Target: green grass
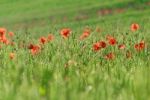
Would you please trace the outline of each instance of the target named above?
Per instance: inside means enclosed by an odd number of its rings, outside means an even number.
[[[12,31],[15,33],[14,42],[17,43],[13,46],[7,46],[0,43],[2,47],[0,50],[0,100],[76,100],[150,100],[150,78],[149,80],[150,72],[150,50],[149,46],[150,40],[149,31],[150,23],[150,7],[145,3],[149,0],[81,0],[35,0],[0,0],[0,27],[6,27],[8,31]],[[125,42],[127,44],[127,48],[123,51],[118,50],[117,47],[110,47],[98,52],[93,52],[92,48],[92,44],[100,40],[105,40],[106,33],[114,35],[119,43]],[[26,46],[30,43],[38,44],[38,39],[42,36],[46,36],[51,32],[55,37],[54,41],[43,46],[41,53],[35,56],[31,55],[28,49],[20,46],[22,44]],[[148,47],[143,51],[139,53],[134,50],[134,44],[144,39]],[[60,29],[68,27],[72,29],[72,33],[68,40],[64,40],[60,35]],[[85,27],[89,27],[92,31],[91,35],[83,41],[79,40],[79,38]],[[114,60],[108,61],[102,57],[109,52],[115,52],[116,56]],[[97,12],[103,9],[112,9],[113,14],[103,15],[98,15]],[[136,32],[130,32],[130,26],[133,23],[138,23],[141,29]],[[132,59],[128,59],[125,57],[125,53],[128,49],[132,52]],[[11,52],[15,52],[15,59],[11,60],[9,59],[9,55]],[[122,13],[116,13],[115,10],[121,8],[126,10]],[[82,16],[86,16],[87,18],[77,20],[76,18]],[[97,27],[101,29],[101,33],[95,32]],[[126,38],[123,42],[122,36]],[[68,65],[66,69],[66,64]]]

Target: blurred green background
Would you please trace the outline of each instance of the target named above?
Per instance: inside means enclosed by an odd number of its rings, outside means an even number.
[[[101,20],[106,17],[110,17],[109,18],[117,16],[119,18],[124,17],[122,16],[131,17],[136,16],[136,18],[141,16],[145,16],[149,17],[150,15],[150,9],[149,0],[73,0],[75,1],[69,0],[20,0],[0,0],[0,26],[8,27],[10,28],[17,29],[21,28],[38,27],[50,25],[52,26],[57,25],[71,23],[73,24],[77,22],[81,22],[85,23],[88,21],[92,20],[91,25],[95,20],[97,23]]]

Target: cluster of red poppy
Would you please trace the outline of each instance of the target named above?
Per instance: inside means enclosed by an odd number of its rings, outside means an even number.
[[[102,49],[107,47],[107,45],[115,46],[117,44],[117,40],[112,36],[111,35],[107,35],[106,37],[107,41],[106,42],[104,41],[100,41],[93,44],[93,50],[96,51],[96,52],[101,50]],[[114,53],[110,52],[112,53],[108,53],[104,58],[109,59],[114,59],[115,56]],[[122,49],[122,45],[119,45],[119,48]]]
[[[135,44],[135,46],[134,46],[137,51],[139,51],[144,50],[145,46],[145,42],[144,41],[140,41],[142,42]]]
[[[49,34],[47,37],[43,37],[43,35],[39,40],[39,44],[30,44],[28,47],[28,48],[30,51],[32,55],[36,55],[37,54],[41,51],[41,47],[47,43],[52,41],[53,39],[54,41],[54,35],[53,34]],[[61,36],[65,39],[66,39],[70,36],[71,32],[71,29],[67,28],[63,29],[60,31]]]
[[[93,44],[93,50],[96,52],[100,51],[102,49],[107,47],[108,46],[117,46],[119,50],[123,50],[127,47],[126,46],[125,44],[119,44],[116,39],[117,38],[112,37],[114,36],[107,35],[106,38],[106,42],[104,41],[100,41]],[[136,43],[134,46],[135,50],[137,51],[141,51],[145,49],[145,42],[143,41],[139,42],[141,43]],[[113,59],[115,58],[115,54],[111,52],[107,54],[107,55],[103,58],[110,59],[108,60]],[[130,58],[131,57],[131,53],[130,55],[128,51],[127,54],[127,58]]]
[[[8,32],[8,39],[7,37],[7,33],[6,35],[7,31],[5,28],[0,28],[0,43],[2,43],[8,45],[13,43],[11,40],[14,35],[14,33],[12,32]]]
[[[102,49],[107,47],[108,46],[116,46],[117,45],[119,50],[123,50],[127,47],[126,46],[125,44],[120,44],[118,43],[116,38],[110,35],[107,35],[106,38],[107,41],[106,42],[104,41],[100,41],[93,44],[93,50],[96,52],[101,50]],[[137,43],[134,45],[134,49],[137,51],[141,51],[145,49],[145,43],[143,40],[139,43]],[[114,59],[115,58],[115,54],[113,52],[109,52],[111,53],[106,54],[104,58],[109,59],[107,60]],[[136,24],[132,24],[130,28],[132,32],[134,32],[138,30],[140,29],[138,28],[140,28],[138,24],[134,23]],[[131,57],[131,53],[128,51],[127,50],[126,57],[129,58]]]
[[[46,37],[41,37],[39,40],[39,44],[30,44],[28,47],[28,48],[30,51],[32,55],[34,55],[38,54],[41,50],[41,46],[47,43],[52,41],[53,39],[54,41],[54,36],[51,34],[50,34]]]
[[[126,45],[124,44],[119,44],[117,40],[114,36],[108,35],[106,37],[106,41],[102,40],[99,41],[93,44],[93,51],[97,52],[101,50],[102,49],[107,48],[109,46],[118,46],[119,51],[120,50],[124,50],[126,47]],[[37,53],[41,52],[41,48],[47,43],[52,41],[53,39],[54,41],[54,35],[52,34],[50,34],[46,37],[42,36],[39,40],[39,43],[37,44],[31,44],[28,46],[28,50],[29,49],[31,54],[34,55],[39,54]],[[13,43],[11,40],[11,39],[14,35],[14,33],[12,32],[8,32],[9,40],[6,36],[6,31],[8,31],[4,28],[0,28],[0,42],[7,45],[10,44],[12,45]],[[71,35],[72,31],[70,28],[65,28],[60,31],[60,35],[65,39],[66,39]],[[134,46],[135,50],[140,51],[144,50],[145,46],[145,42],[143,40],[139,43],[136,43]],[[83,31],[83,32],[80,37],[80,40],[82,40],[86,38],[91,34],[91,30],[87,28]],[[105,59],[111,60],[109,59],[113,59],[115,58],[115,54],[112,52],[109,53],[104,56]],[[138,24],[134,23],[136,24],[132,24],[130,28],[132,32],[134,32],[138,30],[140,28]],[[130,58],[131,56],[131,54],[128,50],[126,54],[127,58]],[[13,59],[15,55],[14,53],[10,53],[10,59]]]
[[[8,33],[7,35],[7,30],[4,28],[0,28],[0,48],[2,48],[2,45],[14,45],[14,41],[13,43],[12,39],[14,35],[14,33],[12,32],[8,32]],[[15,55],[12,51],[10,54],[10,59],[13,59]]]

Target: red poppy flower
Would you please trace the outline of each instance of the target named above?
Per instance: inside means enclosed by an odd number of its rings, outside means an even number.
[[[104,41],[100,41],[99,44],[101,48],[105,48],[106,47],[106,43]]]
[[[67,28],[65,28],[61,30],[60,33],[61,34],[63,38],[68,38],[71,33],[71,29]]]
[[[110,38],[108,41],[109,44],[113,46],[116,44],[117,44],[117,42],[115,38]]]
[[[121,44],[117,47],[121,50],[122,50],[126,48],[125,44]]]
[[[80,37],[81,41],[82,40],[86,38],[90,35],[90,29],[86,29],[86,31],[85,29],[83,33]]]
[[[49,34],[47,38],[48,43],[49,42],[53,40],[54,40],[54,36],[51,34]]]
[[[106,43],[103,41],[99,41],[101,42],[94,43],[93,46],[93,50],[95,51],[99,51],[101,49],[106,47]]]
[[[4,28],[0,28],[0,42],[2,42],[2,43],[7,45],[11,43],[11,41],[9,41],[9,39],[5,36],[7,35],[5,35],[7,30]],[[11,33],[12,33],[12,32],[11,31]]]
[[[0,36],[1,36],[5,35],[6,31],[6,29],[4,28],[0,28]]]
[[[107,35],[106,38],[109,44],[113,46],[116,44],[117,44],[117,40],[112,36],[111,35]]]
[[[31,44],[28,46],[28,49],[30,49],[32,55],[38,54],[40,51],[41,47],[39,45],[35,45]]]
[[[41,37],[39,40],[41,44],[45,44],[47,41],[48,40],[44,37]]]
[[[142,41],[139,43],[140,47],[140,48],[144,49],[145,47],[145,43],[146,42]]]
[[[108,60],[113,60],[115,57],[114,53],[110,52],[112,53],[107,54],[104,58]]]
[[[0,38],[0,42],[1,42],[7,45],[9,44],[9,40],[7,39],[5,35],[4,35]]]
[[[139,24],[135,23],[133,23],[130,28],[132,32],[133,32],[137,31],[140,27]]]
[[[101,49],[100,44],[99,42],[95,43],[93,45],[93,50],[95,51],[99,51]]]
[[[30,50],[32,55],[35,55],[39,53],[41,48],[40,47],[39,45],[30,45]]]
[[[144,49],[145,47],[145,43],[146,42],[142,41],[141,42],[134,45],[134,48],[138,51],[140,51]]]

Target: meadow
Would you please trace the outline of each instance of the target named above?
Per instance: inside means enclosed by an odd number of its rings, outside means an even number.
[[[150,0],[73,0],[6,0],[0,0],[0,100],[76,100],[150,100],[150,25]]]

